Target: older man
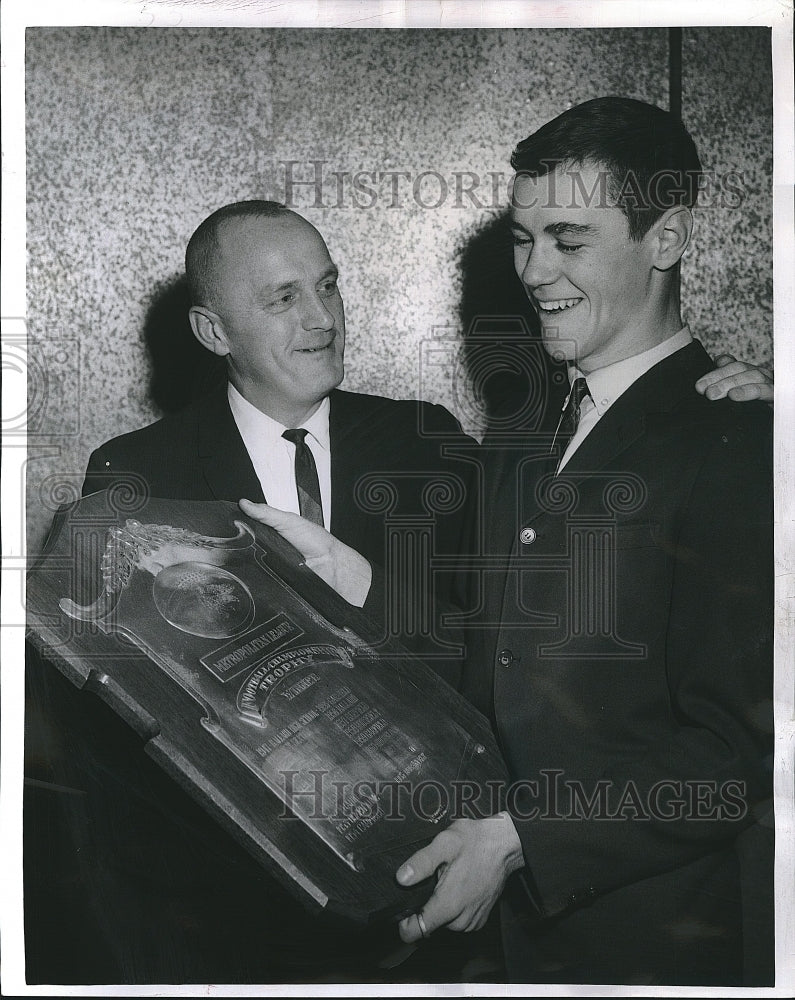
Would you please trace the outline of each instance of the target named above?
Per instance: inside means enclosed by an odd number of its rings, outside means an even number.
[[[477,447],[442,406],[341,391],[346,320],[335,265],[319,232],[298,215],[272,202],[250,201],[221,207],[199,226],[187,246],[186,270],[192,292],[191,325],[201,345],[227,361],[228,385],[181,411],[102,445],[90,457],[83,492],[87,494],[123,482],[161,498],[202,500],[251,498],[268,502],[319,522],[380,565],[386,565],[385,495],[403,525],[435,515],[435,550],[456,551],[466,496],[467,466],[442,457],[443,444]],[[76,691],[54,671],[30,669],[28,675],[42,728],[30,728],[29,755],[47,756],[51,783],[77,792],[58,801],[59,814],[28,825],[31,858],[48,856],[35,838],[46,827],[61,831],[59,842],[71,862],[57,864],[46,885],[51,911],[69,913],[69,933],[86,944],[63,950],[59,938],[38,933],[45,903],[35,904],[33,861],[29,866],[29,969],[43,981],[194,982],[278,982],[456,978],[467,954],[438,947],[430,964],[419,954],[398,969],[391,966],[408,953],[393,926],[360,933],[350,941],[350,927],[325,919],[308,920],[300,906],[141,752],[140,739],[97,700]],[[428,622],[421,609],[404,604],[389,630],[421,650],[453,682],[459,663],[414,624]],[[429,485],[437,482],[462,503],[427,511]]]
[[[742,840],[750,835],[768,860],[759,867],[768,904],[772,890],[771,839],[763,829],[770,806],[772,619],[772,430],[770,408],[699,396],[713,363],[680,317],[679,268],[690,239],[701,162],[683,124],[661,109],[630,99],[601,98],[570,109],[516,147],[512,214],[516,271],[539,318],[544,347],[569,363],[570,392],[553,435],[509,419],[528,408],[511,399],[483,444],[486,519],[479,529],[489,563],[479,582],[479,626],[470,636],[464,691],[493,720],[512,778],[499,815],[457,820],[396,873],[403,885],[437,875],[436,891],[423,910],[400,923],[405,940],[418,941],[443,927],[464,932],[481,927],[499,898],[508,978],[519,982],[740,985],[750,977],[743,967],[743,931],[751,929],[748,880],[741,877]],[[329,580],[337,546],[288,515],[244,504],[245,509],[300,541]],[[359,571],[346,594],[360,604],[367,592]]]
[[[90,456],[83,493],[89,493],[131,476],[154,496],[178,499],[238,499],[244,496],[310,517],[381,565],[385,562],[384,512],[375,504],[368,505],[367,486],[380,477],[395,488],[396,515],[423,515],[423,490],[431,478],[462,486],[466,466],[442,458],[441,444],[473,442],[462,435],[457,421],[441,406],[337,390],[344,373],[345,316],[336,267],[320,234],[309,222],[276,202],[250,201],[223,206],[202,222],[187,245],[186,268],[192,299],[190,319],[194,335],[207,350],[227,361],[228,385],[183,410],[104,444]],[[447,552],[457,548],[461,509],[437,514],[437,543]]]

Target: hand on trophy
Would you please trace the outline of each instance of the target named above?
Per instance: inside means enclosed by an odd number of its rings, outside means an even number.
[[[259,504],[242,498],[239,503],[241,510],[251,518],[276,530],[303,555],[306,565],[350,604],[357,607],[363,607],[372,582],[372,570],[368,561],[359,553],[334,537],[324,528],[296,514],[278,509],[264,503]]]
[[[412,855],[397,872],[397,879],[403,886],[413,885],[437,873],[438,881],[433,894],[420,913],[412,915],[400,921],[399,930],[402,940],[410,943],[426,937],[443,926],[456,931],[475,931],[484,925],[510,874],[524,866],[522,846],[510,815],[504,812],[484,819],[460,819],[435,837],[429,845]]]
[[[738,361],[730,354],[723,354],[715,359],[716,368],[701,377],[696,384],[696,389],[712,401],[726,396],[737,403],[757,399],[772,404],[774,397],[773,373],[761,366],[755,366],[743,361]]]

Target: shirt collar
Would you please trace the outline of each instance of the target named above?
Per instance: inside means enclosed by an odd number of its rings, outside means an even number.
[[[643,352],[593,371],[585,376],[589,392],[595,408],[600,416],[636,381],[658,363],[688,345],[693,340],[688,326],[684,326],[681,330],[659,344]],[[569,366],[568,372],[570,384],[584,374],[575,366]]]
[[[269,416],[250,403],[232,384],[228,382],[228,396],[230,408],[236,423],[244,439],[249,435],[265,440],[272,444],[279,440],[287,427]],[[326,450],[330,448],[329,418],[330,406],[329,398],[325,397],[316,411],[298,426],[305,428],[320,446]]]

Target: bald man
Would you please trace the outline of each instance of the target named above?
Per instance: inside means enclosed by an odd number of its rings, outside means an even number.
[[[285,431],[302,430],[318,477],[324,527],[381,565],[385,564],[383,511],[370,509],[360,493],[377,476],[396,486],[398,501],[394,514],[424,515],[423,490],[431,477],[459,483],[465,466],[441,460],[441,442],[474,443],[461,434],[459,423],[441,406],[410,400],[400,401],[338,390],[344,374],[345,317],[337,269],[319,232],[304,219],[275,202],[247,201],[225,206],[208,217],[193,234],[186,252],[186,270],[193,302],[189,319],[196,339],[209,351],[227,361],[228,385],[197,403],[150,426],[107,442],[91,455],[83,492],[91,493],[133,473],[154,496],[177,499],[267,500],[272,506],[302,514],[295,477],[296,445],[283,437]],[[437,540],[443,550],[456,550],[461,510],[437,515]]]
[[[200,224],[187,246],[186,268],[192,299],[190,326],[202,347],[226,360],[228,384],[180,412],[103,444],[89,458],[84,495],[128,480],[154,497],[197,500],[264,500],[281,509],[304,513],[305,492],[295,473],[298,448],[309,450],[318,486],[316,520],[378,565],[386,565],[385,518],[381,505],[368,505],[368,485],[381,484],[394,499],[393,514],[426,519],[427,486],[436,481],[454,489],[466,499],[466,467],[441,457],[443,443],[477,447],[443,406],[341,391],[346,321],[337,269],[319,232],[299,215],[273,202],[251,201],[224,206]],[[140,738],[125,728],[105,705],[76,690],[54,671],[29,671],[32,683],[41,685],[36,700],[57,746],[50,746],[53,782],[85,793],[59,802],[65,812],[36,826],[57,831],[75,865],[57,866],[38,912],[64,912],[59,938],[38,933],[31,924],[29,955],[36,954],[40,981],[135,982],[356,982],[458,978],[472,945],[437,949],[431,961],[420,953],[395,966],[407,953],[394,926],[351,936],[351,928],[327,918],[313,919],[141,751]],[[436,552],[457,550],[463,506],[436,514]],[[436,662],[441,672],[454,682],[455,661]],[[72,947],[55,944],[40,949],[36,941],[73,941]]]

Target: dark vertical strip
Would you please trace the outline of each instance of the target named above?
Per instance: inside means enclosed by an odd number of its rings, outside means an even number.
[[[669,31],[669,110],[676,118],[681,119],[682,113],[682,28],[671,27]]]

